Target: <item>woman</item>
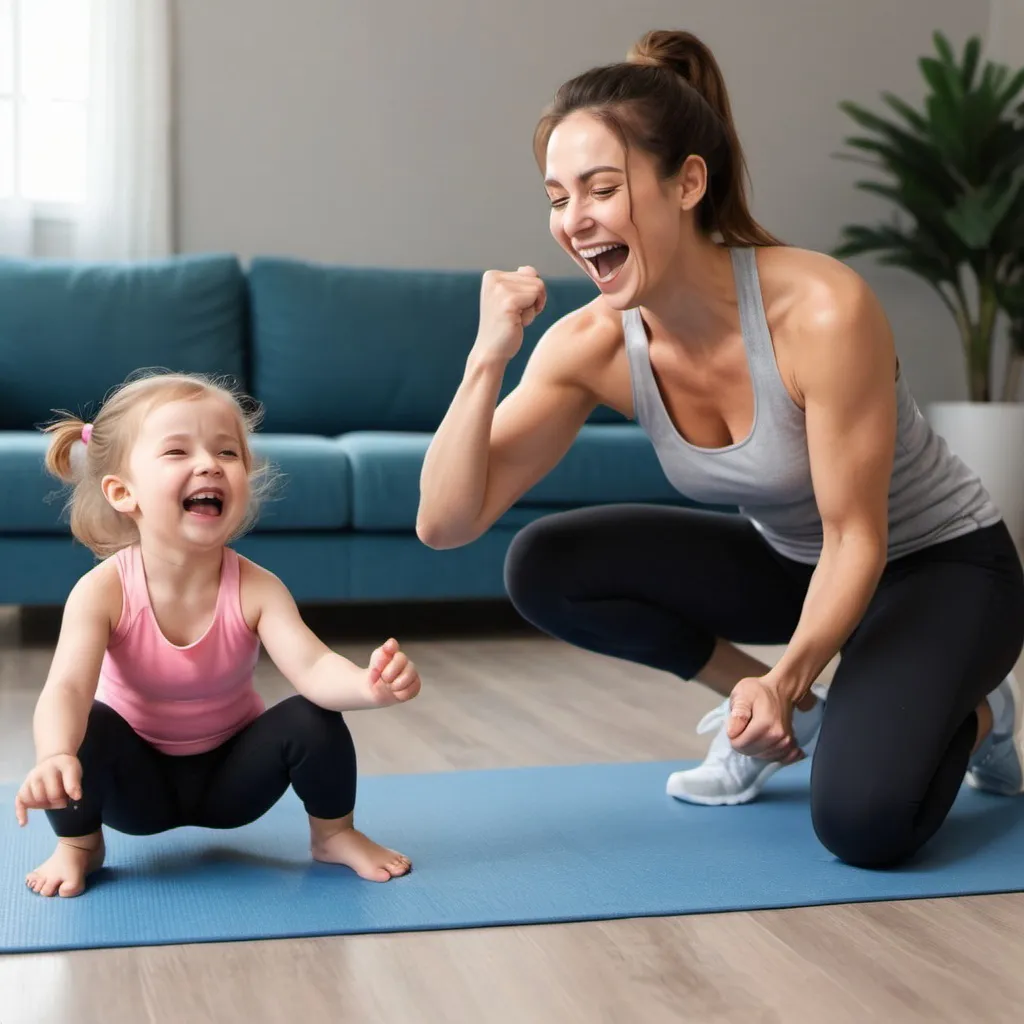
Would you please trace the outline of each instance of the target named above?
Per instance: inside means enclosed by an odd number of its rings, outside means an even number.
[[[940,828],[963,780],[1004,795],[1021,792],[1020,699],[1010,673],[1024,642],[1024,577],[1011,537],[982,485],[921,417],[899,368],[889,326],[877,299],[859,275],[825,255],[785,247],[753,220],[744,194],[744,160],[720,71],[710,51],[689,33],[657,31],[642,37],[624,63],[592,70],[565,84],[537,128],[536,151],[551,205],[550,232],[601,291],[591,303],[556,322],[539,342],[516,389],[496,407],[504,369],[544,302],[544,285],[532,267],[484,275],[479,330],[464,377],[423,464],[418,534],[431,547],[448,548],[472,542],[558,462],[598,403],[634,418],[649,435],[669,481],[698,502],[735,504],[739,516],[672,507],[618,506],[582,509],[542,518],[520,532],[507,554],[506,581],[511,600],[528,621],[569,643],[700,681],[728,698],[714,717],[722,725],[703,766],[669,777],[669,794],[699,803],[733,804],[753,799],[773,771],[800,759],[817,740],[811,781],[813,823],[820,841],[839,858],[860,866],[894,866],[912,855]],[[771,669],[737,649],[732,643],[785,643],[784,655]],[[824,707],[810,686],[838,652],[843,653]]]

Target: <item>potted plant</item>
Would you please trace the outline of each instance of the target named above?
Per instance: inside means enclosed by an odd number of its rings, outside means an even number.
[[[1017,254],[1015,271],[1011,275],[1011,283],[1002,290],[1000,297],[1000,304],[1009,318],[1008,342],[1008,364],[1003,393],[1004,400],[1010,401],[1018,392],[1022,367],[1024,367],[1024,239],[1021,240],[1022,248]]]
[[[926,409],[930,420],[952,449],[980,475],[1019,543],[1024,545],[1024,404],[1014,401],[1024,350],[1024,101],[1024,69],[1014,74],[1005,66],[982,58],[980,38],[971,37],[958,57],[943,33],[934,33],[935,54],[920,58],[919,66],[927,87],[924,103],[919,109],[886,91],[881,96],[894,116],[884,117],[849,101],[839,106],[864,132],[844,140],[853,153],[842,155],[881,170],[884,180],[859,181],[857,187],[890,201],[896,207],[891,223],[845,226],[837,258],[873,254],[881,264],[903,268],[929,284],[953,316],[962,343],[968,402],[934,402]],[[995,347],[1001,325],[1008,323],[1011,340],[1000,402],[993,399]]]

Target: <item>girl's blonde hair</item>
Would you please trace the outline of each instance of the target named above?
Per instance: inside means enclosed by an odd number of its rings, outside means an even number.
[[[241,426],[241,457],[250,479],[252,497],[247,514],[232,540],[246,532],[252,525],[271,482],[270,465],[254,458],[248,441],[262,417],[262,407],[223,381],[200,374],[176,373],[163,370],[147,370],[133,375],[108,395],[91,425],[86,444],[82,444],[86,422],[69,412],[43,428],[52,438],[46,457],[47,471],[73,488],[67,503],[72,534],[102,559],[139,540],[135,521],[112,508],[101,490],[101,482],[106,475],[122,473],[145,414],[168,402],[216,396],[226,399],[237,412]]]

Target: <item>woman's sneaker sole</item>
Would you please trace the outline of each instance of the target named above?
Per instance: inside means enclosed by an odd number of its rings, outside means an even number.
[[[768,762],[748,787],[740,792],[714,796],[703,796],[686,791],[681,777],[687,772],[677,772],[669,776],[666,787],[667,794],[680,801],[703,806],[733,806],[750,802],[758,796],[769,778],[783,766],[778,763]],[[700,771],[697,767],[688,771]]]

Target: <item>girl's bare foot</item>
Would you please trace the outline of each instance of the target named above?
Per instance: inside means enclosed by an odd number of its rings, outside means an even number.
[[[38,894],[45,896],[73,897],[83,892],[87,875],[99,869],[105,860],[105,847],[102,831],[88,836],[72,838],[60,838],[53,854],[49,859],[27,875],[26,885]]]
[[[348,866],[361,877],[371,881],[385,882],[394,877],[406,874],[411,868],[411,861],[402,854],[378,844],[353,827],[351,814],[345,818],[333,821],[311,818],[311,849],[313,858],[318,861]]]

